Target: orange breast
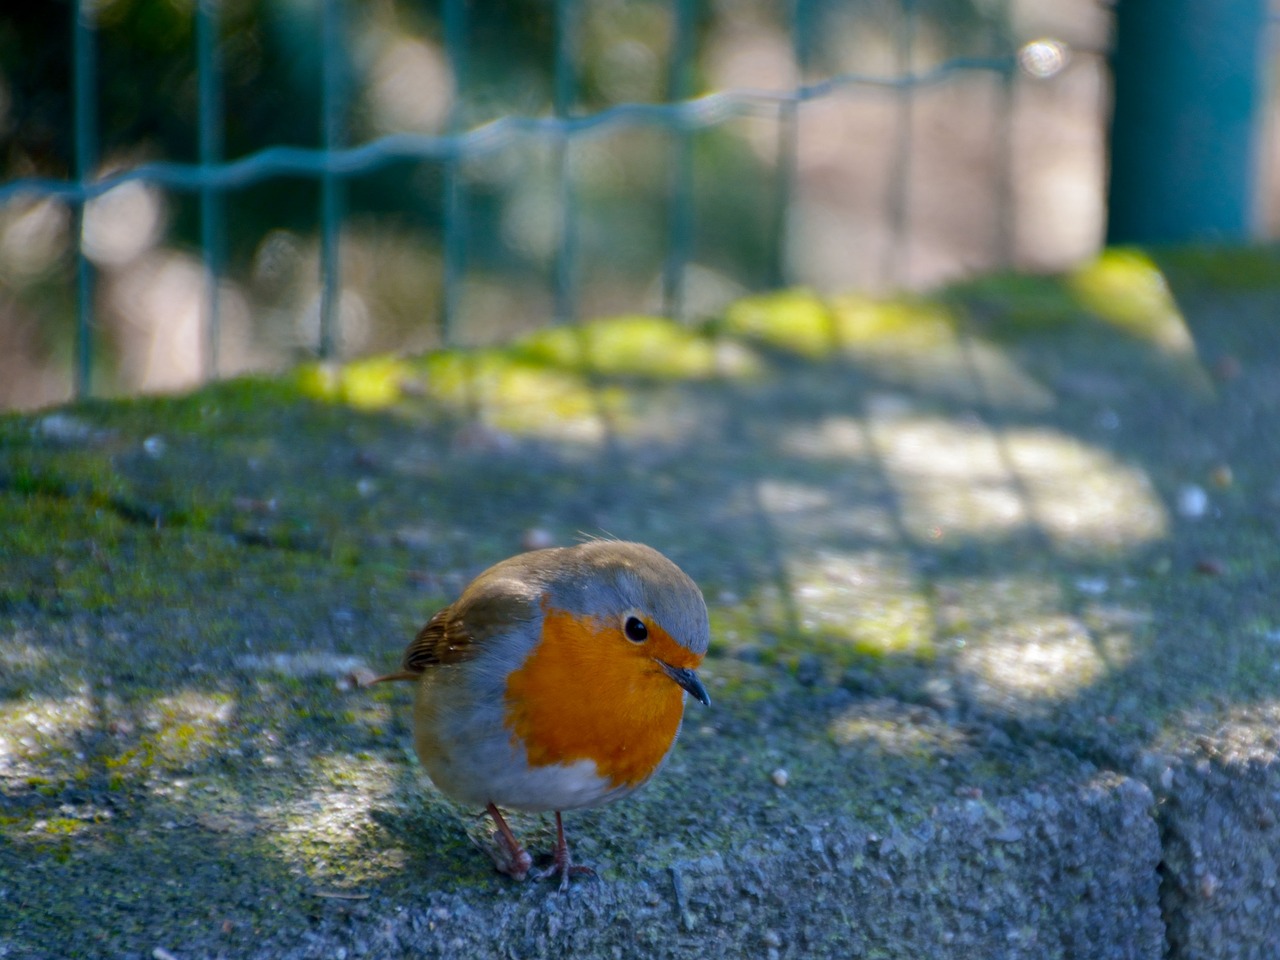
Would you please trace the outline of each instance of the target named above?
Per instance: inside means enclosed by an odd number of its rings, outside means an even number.
[[[653,662],[656,656],[676,666],[695,667],[701,659],[673,642],[660,628],[650,626],[650,641],[642,647],[628,644],[615,624],[577,618],[559,610],[546,610],[541,641],[522,666],[507,679],[505,725],[523,743],[531,766],[544,766],[590,760],[613,787],[638,786],[651,775],[670,748],[679,727],[683,710],[683,691]]]

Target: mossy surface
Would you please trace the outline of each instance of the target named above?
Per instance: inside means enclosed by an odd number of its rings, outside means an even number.
[[[0,420],[0,946],[19,956],[256,953],[336,922],[374,925],[441,893],[482,911],[517,895],[482,854],[486,826],[435,793],[411,757],[408,688],[347,689],[350,674],[391,669],[414,630],[478,571],[539,538],[567,544],[586,534],[643,540],[668,553],[705,588],[715,635],[705,670],[715,706],[692,705],[672,762],[632,800],[567,818],[577,854],[611,881],[641,883],[692,860],[757,850],[840,821],[887,837],[924,829],[940,810],[973,810],[998,832],[1001,800],[1033,789],[1070,794],[1150,748],[1175,749],[1188,730],[1271,703],[1280,681],[1278,506],[1280,286],[1263,283],[1257,251],[1229,252],[1118,253],[1063,277],[989,277],[925,298],[878,302],[793,291],[743,301],[714,323],[686,327],[641,316],[534,334],[508,347],[305,368],[283,379],[219,383],[188,396],[91,403]],[[543,818],[515,818],[539,851],[551,841]]]

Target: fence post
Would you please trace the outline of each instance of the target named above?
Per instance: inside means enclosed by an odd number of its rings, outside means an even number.
[[[1186,242],[1199,239],[1246,240],[1252,231],[1261,99],[1262,47],[1265,36],[1265,0],[1120,0],[1116,9],[1116,40],[1113,58],[1114,104],[1111,128],[1108,243]]]

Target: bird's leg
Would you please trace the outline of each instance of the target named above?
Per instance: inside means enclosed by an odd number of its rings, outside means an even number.
[[[532,866],[532,858],[519,842],[494,803],[489,802],[486,809],[494,821],[497,831],[494,836],[497,843],[497,848],[488,850],[497,870],[520,882],[526,878]]]
[[[573,864],[564,833],[561,811],[555,811],[557,835],[553,864],[548,868],[535,874],[535,879],[544,880],[557,876],[561,877],[559,888],[562,893],[567,891],[571,875],[596,876],[595,870],[589,866]]]

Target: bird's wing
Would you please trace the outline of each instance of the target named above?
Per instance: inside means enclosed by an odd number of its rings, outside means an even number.
[[[401,673],[407,679],[417,677],[430,667],[462,662],[475,656],[491,638],[511,630],[520,622],[534,618],[538,612],[537,602],[527,589],[511,589],[511,584],[498,581],[486,584],[479,589],[470,589],[456,602],[441,610],[426,623],[405,650],[401,662]]]

